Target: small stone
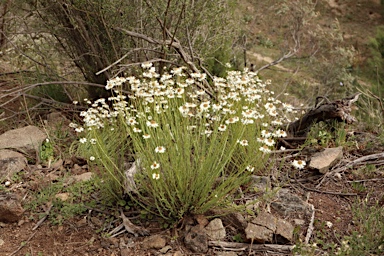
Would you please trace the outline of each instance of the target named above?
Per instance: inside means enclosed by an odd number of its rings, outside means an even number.
[[[297,215],[297,213],[301,214],[305,214],[308,212],[310,208],[309,204],[304,201],[298,196],[294,194],[293,194],[287,189],[280,189],[277,194],[277,196],[276,200],[271,203],[271,206],[282,215],[295,214]]]
[[[145,238],[142,243],[144,249],[160,249],[164,247],[165,247],[166,243],[166,239],[159,235],[154,235]]]
[[[212,240],[223,240],[226,236],[226,232],[222,222],[220,218],[215,218],[207,225],[205,229],[209,239]]]
[[[82,182],[89,181],[92,177],[93,173],[91,172],[88,172],[78,175],[73,176],[73,178],[74,178],[76,182]]]
[[[305,224],[305,220],[301,219],[295,219],[293,220],[295,224],[295,225],[299,226],[303,226]]]
[[[0,221],[3,222],[18,222],[21,218],[24,212],[24,211],[18,198],[16,195],[8,193],[1,193],[0,196]]]
[[[172,255],[175,256],[183,256],[183,253],[179,251],[177,251]]]
[[[210,221],[206,218],[207,217],[201,214],[198,215],[196,215],[195,218],[199,225],[201,225],[203,227],[207,226],[209,222]]]
[[[98,227],[102,227],[103,225],[103,221],[100,220],[100,219],[96,217],[92,217],[90,218],[92,223]]]
[[[55,198],[57,198],[61,200],[62,201],[67,201],[70,195],[69,193],[59,193],[55,195]]]
[[[185,246],[190,250],[195,253],[206,253],[208,250],[208,237],[206,233],[205,229],[198,225],[191,228],[191,230],[185,235],[184,240]]]
[[[0,246],[4,245],[4,243],[5,243],[3,239],[0,239]]]
[[[46,133],[39,128],[35,126],[27,126],[25,127],[8,131],[0,135],[0,149],[16,149],[21,152],[25,152],[26,154],[35,155],[42,143],[47,137]]]
[[[333,148],[327,148],[320,152],[313,155],[310,162],[309,167],[313,169],[317,169],[320,173],[324,174],[328,172],[328,170],[332,167],[338,162],[339,162],[343,155],[343,147],[339,146],[341,147]]]
[[[164,254],[173,249],[172,248],[172,247],[168,245],[169,246],[166,246],[159,250],[159,252]]]
[[[5,182],[5,186],[10,186],[11,184],[10,180],[14,174],[16,174],[26,168],[27,164],[27,159],[20,153],[13,151],[5,149],[1,149],[3,150],[0,150],[0,181],[3,180],[9,180]]]

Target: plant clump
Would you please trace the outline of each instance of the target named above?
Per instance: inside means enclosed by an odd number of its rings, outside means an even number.
[[[271,152],[276,146],[276,138],[288,136],[281,128],[284,122],[290,121],[289,115],[294,112],[292,106],[276,99],[273,92],[266,88],[270,81],[264,82],[258,78],[256,74],[247,70],[241,71],[229,71],[226,78],[214,77],[215,98],[210,97],[205,91],[206,75],[202,73],[189,73],[185,67],[177,67],[159,74],[151,63],[144,63],[142,77],[117,77],[108,81],[106,89],[111,91],[114,96],[107,99],[99,99],[94,102],[86,101],[90,106],[88,110],[81,113],[84,125],[70,124],[79,134],[78,150],[97,166],[111,194],[121,199],[125,192],[148,211],[167,219],[179,219],[188,214],[202,214],[213,208],[233,205],[232,200],[240,187],[245,187],[252,173],[267,174],[268,170],[266,163]],[[130,156],[134,157],[137,170],[134,175],[134,182],[130,179],[126,164]],[[128,86],[130,93],[123,93]]]

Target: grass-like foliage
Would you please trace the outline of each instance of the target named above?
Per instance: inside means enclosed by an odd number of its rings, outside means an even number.
[[[159,75],[151,63],[143,64],[142,77],[115,78],[107,82],[106,89],[112,90],[115,96],[108,99],[100,99],[91,104],[90,108],[81,114],[84,119],[84,126],[71,125],[82,135],[79,145],[80,151],[100,167],[111,193],[119,198],[128,190],[130,195],[147,210],[168,219],[179,219],[188,214],[204,213],[213,208],[230,205],[234,194],[239,188],[247,183],[252,173],[262,173],[268,171],[265,164],[276,138],[286,136],[284,131],[274,127],[282,126],[282,120],[287,121],[286,112],[292,112],[292,107],[275,99],[264,83],[252,72],[229,71],[227,78],[214,78],[215,100],[202,89],[206,78],[205,74],[193,73],[188,75],[184,67],[176,68]],[[134,177],[135,187],[127,180],[125,162],[131,152],[138,167]],[[128,88],[131,93],[127,96],[123,92],[123,88]]]

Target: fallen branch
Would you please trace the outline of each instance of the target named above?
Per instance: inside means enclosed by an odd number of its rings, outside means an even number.
[[[334,169],[328,172],[322,177],[320,182],[319,183],[316,187],[319,188],[326,178],[337,173],[343,172],[349,168],[359,165],[363,165],[368,164],[367,162],[369,161],[376,160],[376,162],[372,162],[369,164],[376,163],[382,164],[382,160],[384,160],[384,152],[380,152],[382,153],[378,153],[365,156],[358,158],[346,164],[341,167]]]
[[[308,226],[308,227],[305,239],[305,244],[308,244],[313,232],[314,228],[315,209],[313,205],[311,204],[310,203],[310,207],[312,211],[312,213],[309,225]]]
[[[44,215],[36,224],[32,229],[32,230],[36,230],[47,218],[48,217],[53,206],[53,204],[50,204],[50,205],[47,210],[46,210]]]
[[[351,106],[358,98],[361,93],[357,93],[349,97],[331,102],[325,97],[317,97],[316,102],[315,108],[311,109],[307,112],[299,119],[289,124],[287,129],[289,134],[294,137],[305,137],[309,131],[312,125],[316,123],[321,121],[332,120],[336,120],[339,122],[345,122],[348,124],[350,124],[357,121],[356,118],[351,115]],[[317,102],[320,98],[325,99],[325,103],[322,103],[317,106]]]
[[[252,250],[257,251],[270,251],[282,253],[290,253],[294,247],[293,245],[289,245],[269,244],[253,244],[232,242],[214,241],[210,241],[209,240],[208,245],[212,247],[217,247],[221,249],[225,250],[229,248],[232,249],[234,248],[240,250],[245,250],[251,247]]]

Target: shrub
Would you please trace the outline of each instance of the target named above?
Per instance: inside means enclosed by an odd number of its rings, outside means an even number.
[[[191,73],[189,77],[183,67],[175,68],[159,76],[152,64],[143,64],[144,71],[140,79],[135,77],[117,78],[108,81],[106,88],[116,95],[108,99],[100,99],[94,102],[88,110],[82,113],[84,123],[84,127],[72,124],[75,129],[82,134],[78,148],[87,157],[102,168],[103,178],[109,185],[109,191],[119,199],[127,188],[127,178],[125,173],[124,158],[132,152],[139,168],[134,178],[136,186],[129,195],[147,210],[168,219],[179,219],[188,214],[197,214],[204,213],[215,207],[223,207],[229,205],[234,194],[241,186],[246,185],[251,173],[263,173],[269,171],[265,164],[271,150],[275,144],[275,138],[286,136],[285,131],[275,128],[287,120],[286,112],[292,112],[292,108],[273,97],[273,93],[265,88],[268,83],[264,83],[252,72],[231,71],[226,78],[215,78],[216,99],[209,98],[201,87],[206,78],[205,74]],[[133,94],[123,95],[122,86],[129,86]]]

